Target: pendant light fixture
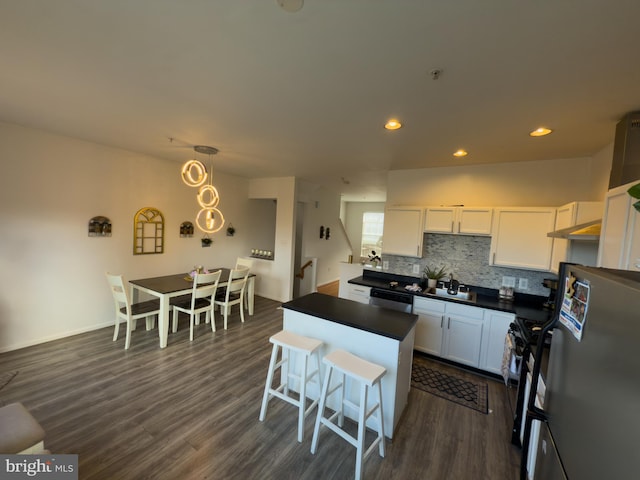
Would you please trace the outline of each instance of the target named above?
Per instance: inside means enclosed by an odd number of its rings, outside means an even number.
[[[197,200],[201,208],[196,217],[196,224],[200,230],[206,233],[214,233],[220,230],[224,225],[224,217],[221,211],[217,208],[220,198],[217,190],[213,185],[212,181],[213,173],[213,167],[211,156],[218,153],[218,149],[209,146],[197,145],[193,149],[198,153],[209,155],[209,173],[203,164],[197,160],[189,160],[183,165],[182,172],[182,178],[186,185],[194,187],[200,187],[197,196]],[[208,177],[208,183],[205,183]]]

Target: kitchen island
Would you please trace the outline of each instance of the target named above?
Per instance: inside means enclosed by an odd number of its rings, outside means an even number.
[[[386,373],[381,382],[382,389],[385,436],[391,438],[407,402],[411,383],[411,373],[415,330],[417,315],[390,310],[318,293],[313,293],[283,304],[283,329],[321,340],[324,344],[320,351],[321,358],[335,349],[343,349],[385,368]],[[357,404],[359,400],[359,384],[347,381],[346,397]],[[311,398],[318,398],[320,391],[313,385],[309,385],[308,393]],[[357,419],[357,411],[345,407],[345,415],[353,419]],[[337,408],[337,400],[330,396],[327,406],[332,409]],[[367,423],[370,428],[376,428],[375,421],[371,418],[371,424]],[[298,392],[300,388],[294,384],[293,389]],[[322,379],[326,371],[322,365]]]

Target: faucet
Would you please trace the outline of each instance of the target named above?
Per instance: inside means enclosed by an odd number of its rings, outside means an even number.
[[[447,290],[447,294],[454,295],[458,293],[459,283],[457,280],[454,280],[453,275],[451,272],[449,275],[449,286]]]

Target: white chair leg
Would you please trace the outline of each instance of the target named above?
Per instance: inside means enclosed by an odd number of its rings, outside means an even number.
[[[227,322],[229,310],[229,306],[225,304],[223,313],[224,317],[224,329],[227,330]]]
[[[196,324],[199,324],[199,315],[197,316],[192,312],[190,314],[190,341],[193,341],[194,321],[195,320],[194,317],[198,317],[197,318],[198,322],[197,320]]]
[[[362,468],[364,453],[364,442],[367,405],[367,386],[365,383],[361,383],[360,401],[360,405],[358,419],[358,428],[356,450],[357,448],[356,458],[355,480],[362,480]]]
[[[324,411],[327,398],[327,394],[329,386],[331,380],[331,376],[333,369],[330,365],[327,370],[321,392],[320,397],[314,430],[311,447],[311,453],[315,454],[317,450],[318,440],[321,421],[324,415]]]
[[[131,326],[129,322],[127,322],[126,327],[126,331],[125,350],[130,348],[131,331],[132,330]]]
[[[277,357],[278,345],[274,344],[272,349],[272,353],[269,366],[262,403],[259,419],[260,421],[264,421],[266,415],[268,403],[270,396],[269,391],[271,388]]]
[[[298,442],[302,443],[303,438],[306,403],[306,395],[307,373],[307,363],[308,356],[303,355],[302,362],[302,370],[300,376],[301,379],[300,384],[300,395],[299,400],[300,402],[298,420]],[[240,304],[241,312],[242,310],[242,304]]]
[[[120,318],[121,317],[116,316],[116,318],[114,330],[113,341],[116,341],[118,337],[119,332]]]
[[[215,319],[214,307],[213,304],[211,309],[210,316],[210,320],[212,332],[216,332]]]
[[[384,458],[385,454],[385,446],[384,423],[384,418],[383,411],[382,398],[381,381],[378,381],[377,386],[379,407],[378,408],[378,438],[380,439],[379,448],[379,455]]]
[[[153,329],[155,324],[155,316],[153,315],[151,315],[146,317],[146,330],[149,331]]]
[[[173,312],[172,331],[174,333],[178,332],[177,331],[178,321],[178,314],[179,314],[178,310],[174,308]]]

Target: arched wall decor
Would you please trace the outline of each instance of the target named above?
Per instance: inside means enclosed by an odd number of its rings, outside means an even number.
[[[164,218],[162,214],[159,210],[149,207],[145,207],[136,212],[134,219],[134,238],[133,251],[134,255],[149,254],[159,254],[164,252]]]
[[[192,237],[194,234],[194,224],[188,221],[184,221],[180,226],[180,237]]]

